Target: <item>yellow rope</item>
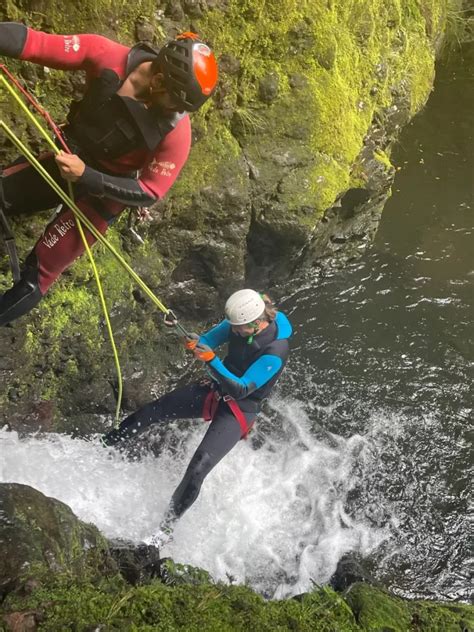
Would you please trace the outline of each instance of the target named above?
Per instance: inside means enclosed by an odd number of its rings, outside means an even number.
[[[69,197],[28,149],[14,133],[3,120],[0,120],[0,127],[17,148],[55,191],[63,201],[73,212],[76,222],[93,270],[112,348],[118,379],[118,392],[115,422],[118,423],[122,397],[123,387],[120,363],[102,287],[93,256],[83,230],[82,224],[84,224],[94,237],[106,247],[152,301],[165,315],[175,316],[158,298],[128,264],[124,259],[77,206],[73,199],[72,183],[68,183]],[[0,81],[13,97],[31,122],[50,146],[54,153],[59,153],[59,149],[44,128],[26,106],[23,101],[4,77],[0,74]],[[177,322],[173,322],[182,335],[187,336],[189,332]]]
[[[115,416],[115,426],[118,426],[123,392],[123,385],[122,374],[119,357],[115,341],[111,323],[100,278],[92,252],[88,243],[80,220],[76,217],[76,223],[91,265],[93,271],[104,316],[110,342],[112,349],[117,377],[117,385],[118,389]],[[69,194],[72,200],[73,194],[72,185],[69,181],[68,186]]]
[[[58,194],[59,196],[71,209],[94,236],[99,241],[107,248],[158,308],[166,315],[170,314],[171,310],[166,307],[142,280],[129,265],[120,254],[96,228],[77,206],[56,182],[27,148],[5,123],[4,121],[0,121],[0,125],[13,143],[24,153],[28,160]],[[28,117],[55,152],[59,150],[45,129],[41,125],[19,97],[3,76],[0,75],[0,80],[12,95],[18,102]]]
[[[6,124],[3,120],[0,120],[0,127],[6,134],[12,142],[28,161],[50,185],[70,209],[78,216],[81,221],[94,236],[99,241],[109,250],[121,265],[135,281],[144,292],[161,311],[166,315],[170,314],[171,310],[165,306],[112,245],[98,230],[87,217],[55,181],[30,151]]]
[[[112,349],[117,376],[118,388],[115,416],[115,425],[119,424],[119,418],[121,406],[123,389],[123,383],[120,362],[112,328],[103,290],[100,278],[93,255],[86,238],[80,219],[76,217],[76,224],[90,262],[92,268],[98,291],[99,297],[105,320],[109,338]],[[10,93],[26,114],[31,123],[37,128],[43,138],[48,142],[55,154],[59,154],[59,150],[54,143],[47,132],[25,105],[23,101],[2,74],[0,78],[3,85]],[[73,200],[73,192],[72,183],[68,182],[69,197]]]

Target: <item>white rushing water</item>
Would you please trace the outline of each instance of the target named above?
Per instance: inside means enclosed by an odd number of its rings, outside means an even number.
[[[387,536],[387,532],[350,517],[345,510],[345,501],[363,472],[373,467],[371,440],[357,435],[347,439],[326,433],[324,439],[317,439],[310,428],[309,406],[295,400],[282,402],[272,401],[281,412],[275,414],[278,431],[260,441],[261,446],[254,450],[251,441],[241,441],[228,456],[221,461],[206,479],[198,499],[177,525],[174,541],[163,550],[177,561],[206,568],[216,580],[245,582],[268,595],[278,598],[310,590],[314,583],[320,584],[328,581],[342,555],[347,551],[370,552]],[[27,484],[69,505],[79,518],[96,525],[107,537],[141,541],[155,530],[166,508],[168,502],[205,430],[201,422],[177,430],[181,444],[178,450],[164,449],[159,458],[146,454],[139,460],[132,460],[113,449],[104,449],[97,438],[87,441],[56,434],[19,438],[16,432],[0,431],[0,481]]]

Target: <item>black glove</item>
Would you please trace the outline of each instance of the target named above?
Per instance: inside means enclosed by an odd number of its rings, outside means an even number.
[[[27,34],[27,27],[23,24],[11,22],[2,22],[0,25],[0,54],[3,55],[14,58],[19,58],[26,42]]]

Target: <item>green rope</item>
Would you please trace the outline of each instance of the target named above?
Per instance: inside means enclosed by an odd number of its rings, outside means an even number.
[[[44,128],[38,121],[36,117],[32,114],[23,101],[12,86],[8,82],[3,75],[0,75],[0,81],[3,85],[10,93],[11,95],[27,116],[32,124],[35,126],[41,135],[48,143],[52,148],[55,153],[57,153],[58,149],[46,130]]]

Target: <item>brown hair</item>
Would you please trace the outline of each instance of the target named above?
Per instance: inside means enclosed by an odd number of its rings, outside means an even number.
[[[262,318],[265,318],[268,322],[272,322],[276,317],[277,311],[278,311],[274,304],[272,300],[266,293],[262,293],[261,296],[265,304],[265,309],[263,315],[262,313]]]

